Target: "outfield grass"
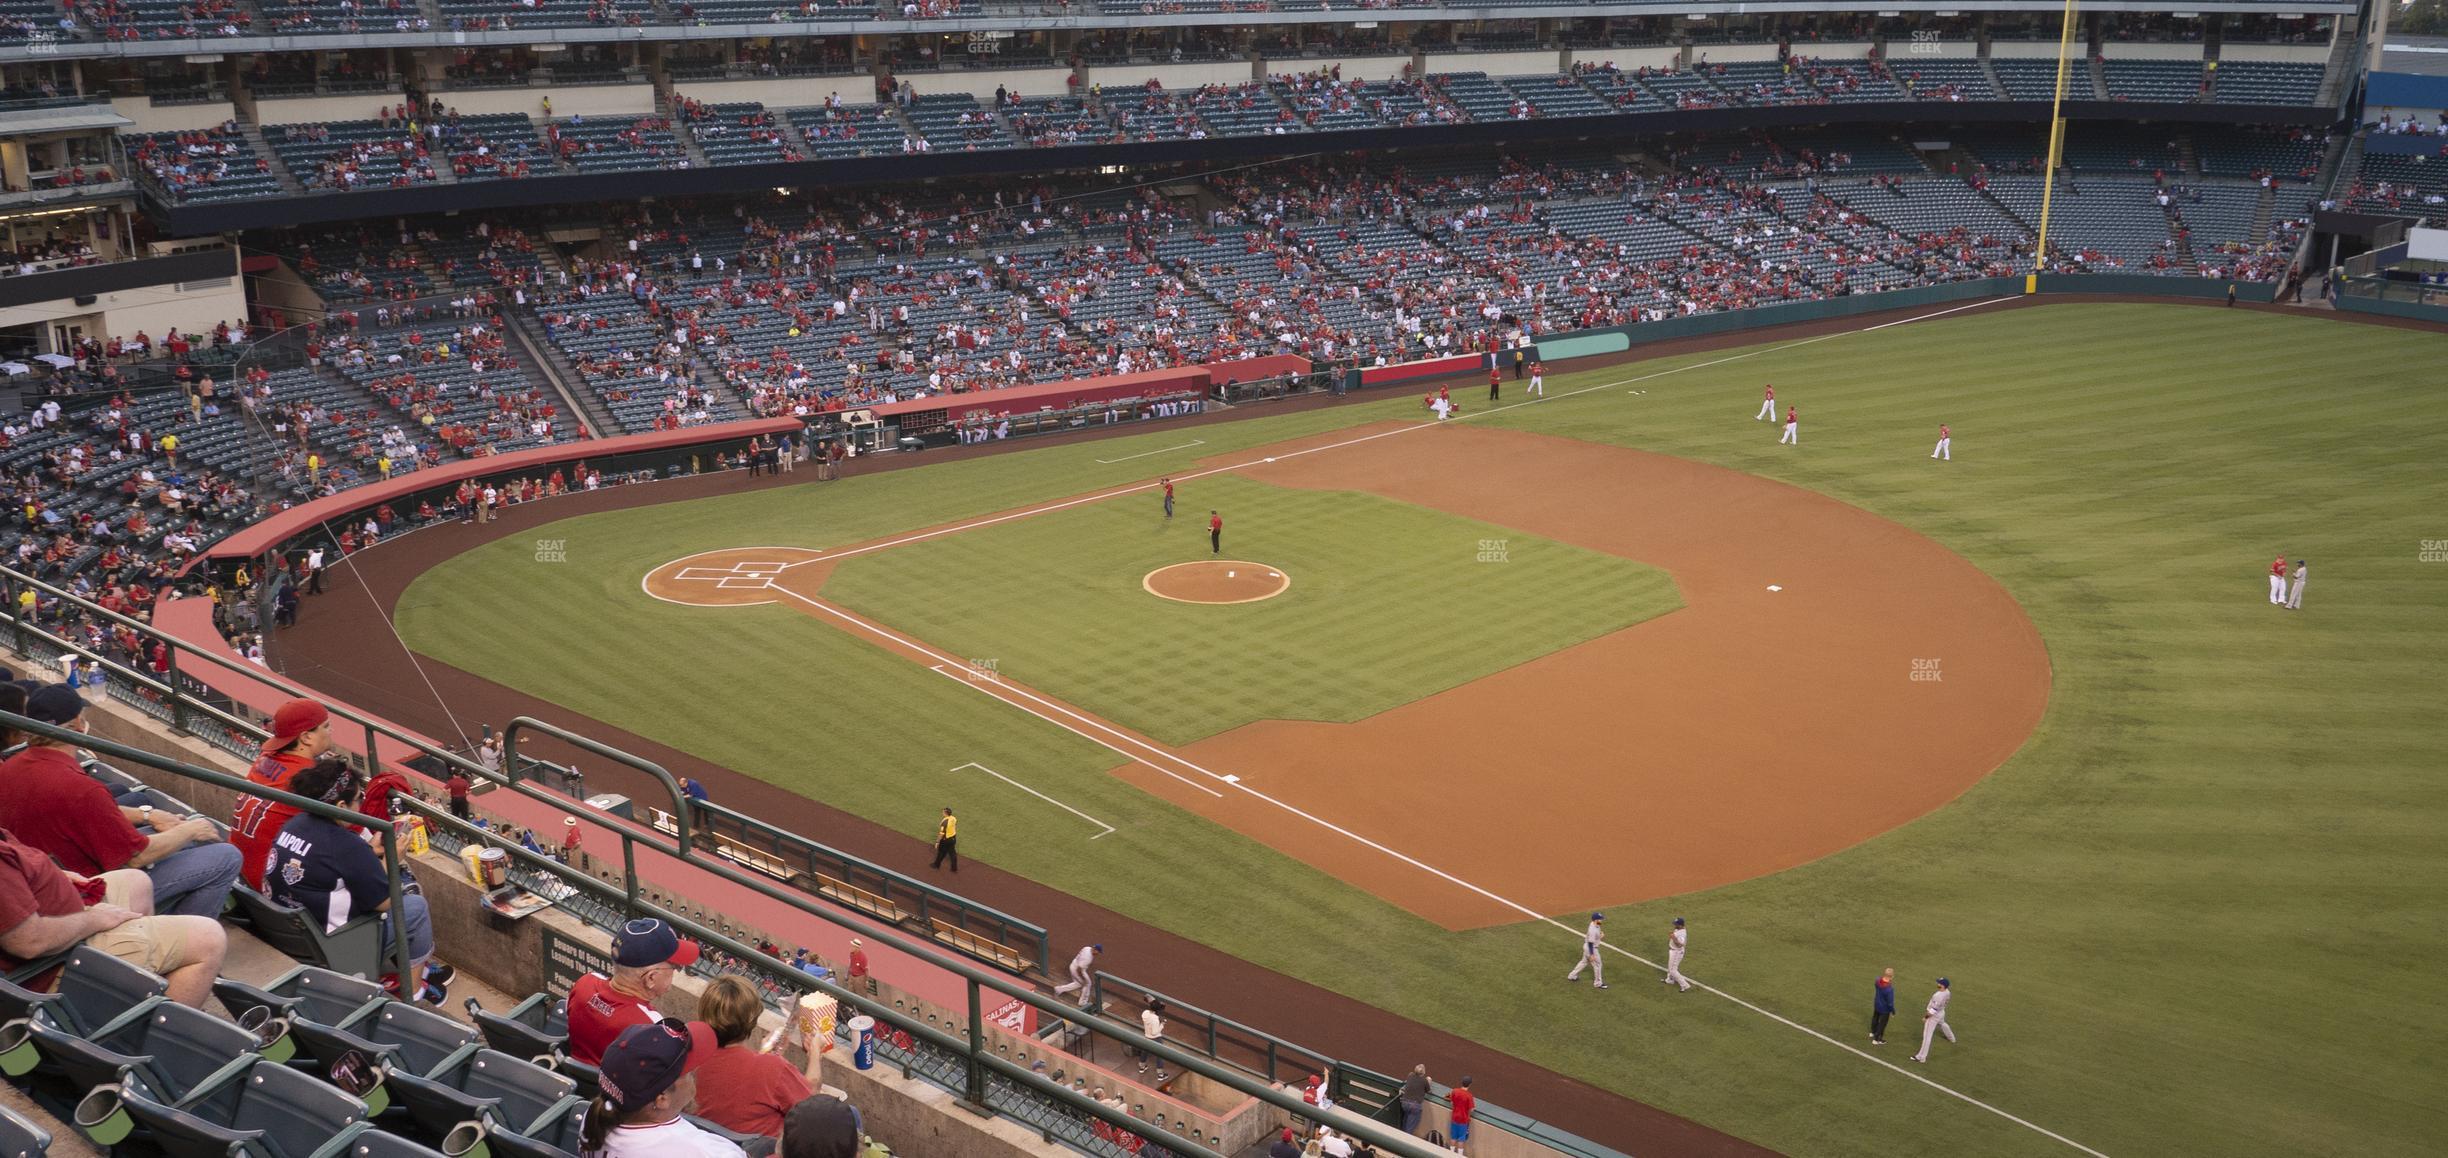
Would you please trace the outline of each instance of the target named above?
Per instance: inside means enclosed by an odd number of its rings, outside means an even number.
[[[1954,977],[1960,1047],[1939,1046],[1926,1076],[2109,1154],[2433,1154],[2448,1131],[2448,1082],[2437,1045],[2448,1032],[2448,795],[2437,706],[2448,646],[2448,563],[2417,562],[2422,539],[2448,539],[2448,418],[2422,394],[2448,338],[2320,320],[2185,307],[2070,305],[1893,327],[1739,358],[1725,352],[1553,378],[1550,392],[1645,380],[1472,420],[1680,454],[1816,488],[1918,529],[1980,564],[2020,599],[2048,643],[2056,678],[2047,718],[2016,758],[1952,805],[1860,847],[1772,877],[1613,913],[1617,937],[1650,941],[1674,913],[1693,920],[1692,975],[1844,1041],[1859,1039],[1876,968],[1896,965],[1906,984],[1893,1061],[1934,974]],[[964,832],[973,853],[1125,913],[1792,1153],[1882,1155],[2061,1154],[2066,1147],[1727,1002],[1638,983],[1602,993],[1554,982],[1573,955],[1570,936],[1540,924],[1449,934],[1112,780],[1110,755],[788,609],[707,610],[652,603],[636,587],[646,567],[695,550],[752,543],[828,546],[1180,468],[1165,456],[1106,466],[1095,461],[1181,441],[1161,434],[566,521],[570,565],[535,565],[524,543],[496,543],[434,569],[403,600],[399,625],[422,651],[924,837],[934,801],[972,785],[948,770],[984,754],[1123,829],[1084,847]],[[1200,454],[1413,411],[1397,401],[1202,429]],[[897,735],[888,768],[856,734],[806,726],[883,709],[931,722]],[[2270,609],[2261,575],[2276,552],[2314,562],[2303,613]],[[1750,420],[1763,379],[1803,410],[1803,447]],[[687,675],[688,696],[636,675],[645,656]],[[1956,429],[1954,463],[1926,458],[1939,421]],[[792,658],[789,696],[773,695],[773,655]]]
[[[1000,675],[1096,710],[1101,717],[1178,746],[1265,718],[1352,722],[1672,610],[1681,602],[1666,574],[1624,559],[1370,495],[1283,488],[1226,475],[1188,483],[1189,506],[1168,522],[1153,495],[1087,505],[855,558],[842,564],[823,589],[824,598],[926,641],[947,654],[993,659]],[[1229,511],[1224,557],[1280,566],[1293,581],[1287,592],[1261,603],[1193,607],[1151,598],[1140,582],[1154,568],[1210,557],[1205,512]],[[1482,565],[1480,544],[1499,540],[1507,566]],[[1456,605],[1506,607],[1506,614],[1452,614]]]

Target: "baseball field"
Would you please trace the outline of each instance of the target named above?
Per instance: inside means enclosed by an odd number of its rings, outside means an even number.
[[[428,569],[397,601],[397,629],[420,654],[923,840],[943,804],[960,807],[964,855],[1236,956],[1787,1153],[1872,1155],[2434,1153],[2447,1130],[2448,785],[2439,704],[2448,638],[2448,413],[2428,404],[2448,335],[2260,310],[2084,303],[1954,310],[1902,324],[1550,374],[1544,400],[1457,386],[1458,422],[1424,422],[1416,395],[1219,422],[577,517],[475,548]],[[1609,913],[1611,990],[1562,983],[1590,909]],[[1920,1005],[1941,973],[1953,979],[1955,1043],[1915,1065]],[[1871,978],[1896,967],[1901,1009],[1887,1047],[1866,1041]],[[2263,577],[2276,555],[2312,561],[2301,611],[2271,607]],[[1692,993],[1656,984],[1669,920],[1690,920]],[[1764,382],[1801,413],[1799,447],[1754,417]],[[1167,521],[1154,482],[1174,478],[1180,510]],[[1929,457],[1942,421],[1954,429],[1952,462]],[[1095,931],[1054,928],[1063,950]]]

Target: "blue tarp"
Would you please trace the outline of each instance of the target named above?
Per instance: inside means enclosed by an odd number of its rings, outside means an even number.
[[[2368,74],[2365,107],[2375,109],[2384,107],[2399,109],[2437,110],[2448,109],[2448,76],[2437,76],[2408,73],[2376,71]]]

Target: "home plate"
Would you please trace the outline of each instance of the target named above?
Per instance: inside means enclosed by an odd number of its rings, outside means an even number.
[[[1765,589],[1770,592],[1781,592],[1783,589],[1781,585],[1770,585]]]

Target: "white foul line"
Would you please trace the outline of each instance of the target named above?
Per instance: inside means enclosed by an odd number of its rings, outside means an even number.
[[[1109,465],[1177,450],[1187,449],[1206,444],[1204,439],[1195,439],[1190,442],[1175,446],[1144,452],[1115,459],[1096,459],[1097,463]]]
[[[1103,831],[1087,839],[1092,841],[1115,832],[1114,827],[1011,778],[975,762],[970,762],[950,770],[956,772],[970,768],[974,768],[1000,780],[1100,827]]]
[[[1239,782],[1239,776],[1223,776],[1016,686],[998,682],[992,684],[1103,733],[1444,880],[1510,910],[1579,938],[1581,930]],[[1720,989],[1695,981],[1696,988],[1808,1035],[1921,1084],[2095,1158],[2109,1158],[2097,1150]],[[1127,758],[1215,796],[1223,794],[1194,783],[1117,744],[988,690],[988,686],[945,670],[963,665],[923,645],[777,584],[771,589],[941,662],[931,670],[1088,739]],[[1840,337],[1935,318],[2014,299],[1996,298],[1858,329],[1834,333],[1557,394],[1556,400],[1773,353]],[[1152,488],[1150,483],[1005,514],[849,550],[826,558],[857,554],[1062,509]],[[1439,427],[1444,422],[1429,421],[1275,456],[1287,458],[1355,445],[1390,436]],[[1491,408],[1448,421],[1461,421],[1551,400],[1544,397]],[[1607,950],[1663,973],[1661,964],[1608,943]],[[1221,467],[1181,477],[1183,481],[1242,468]]]

